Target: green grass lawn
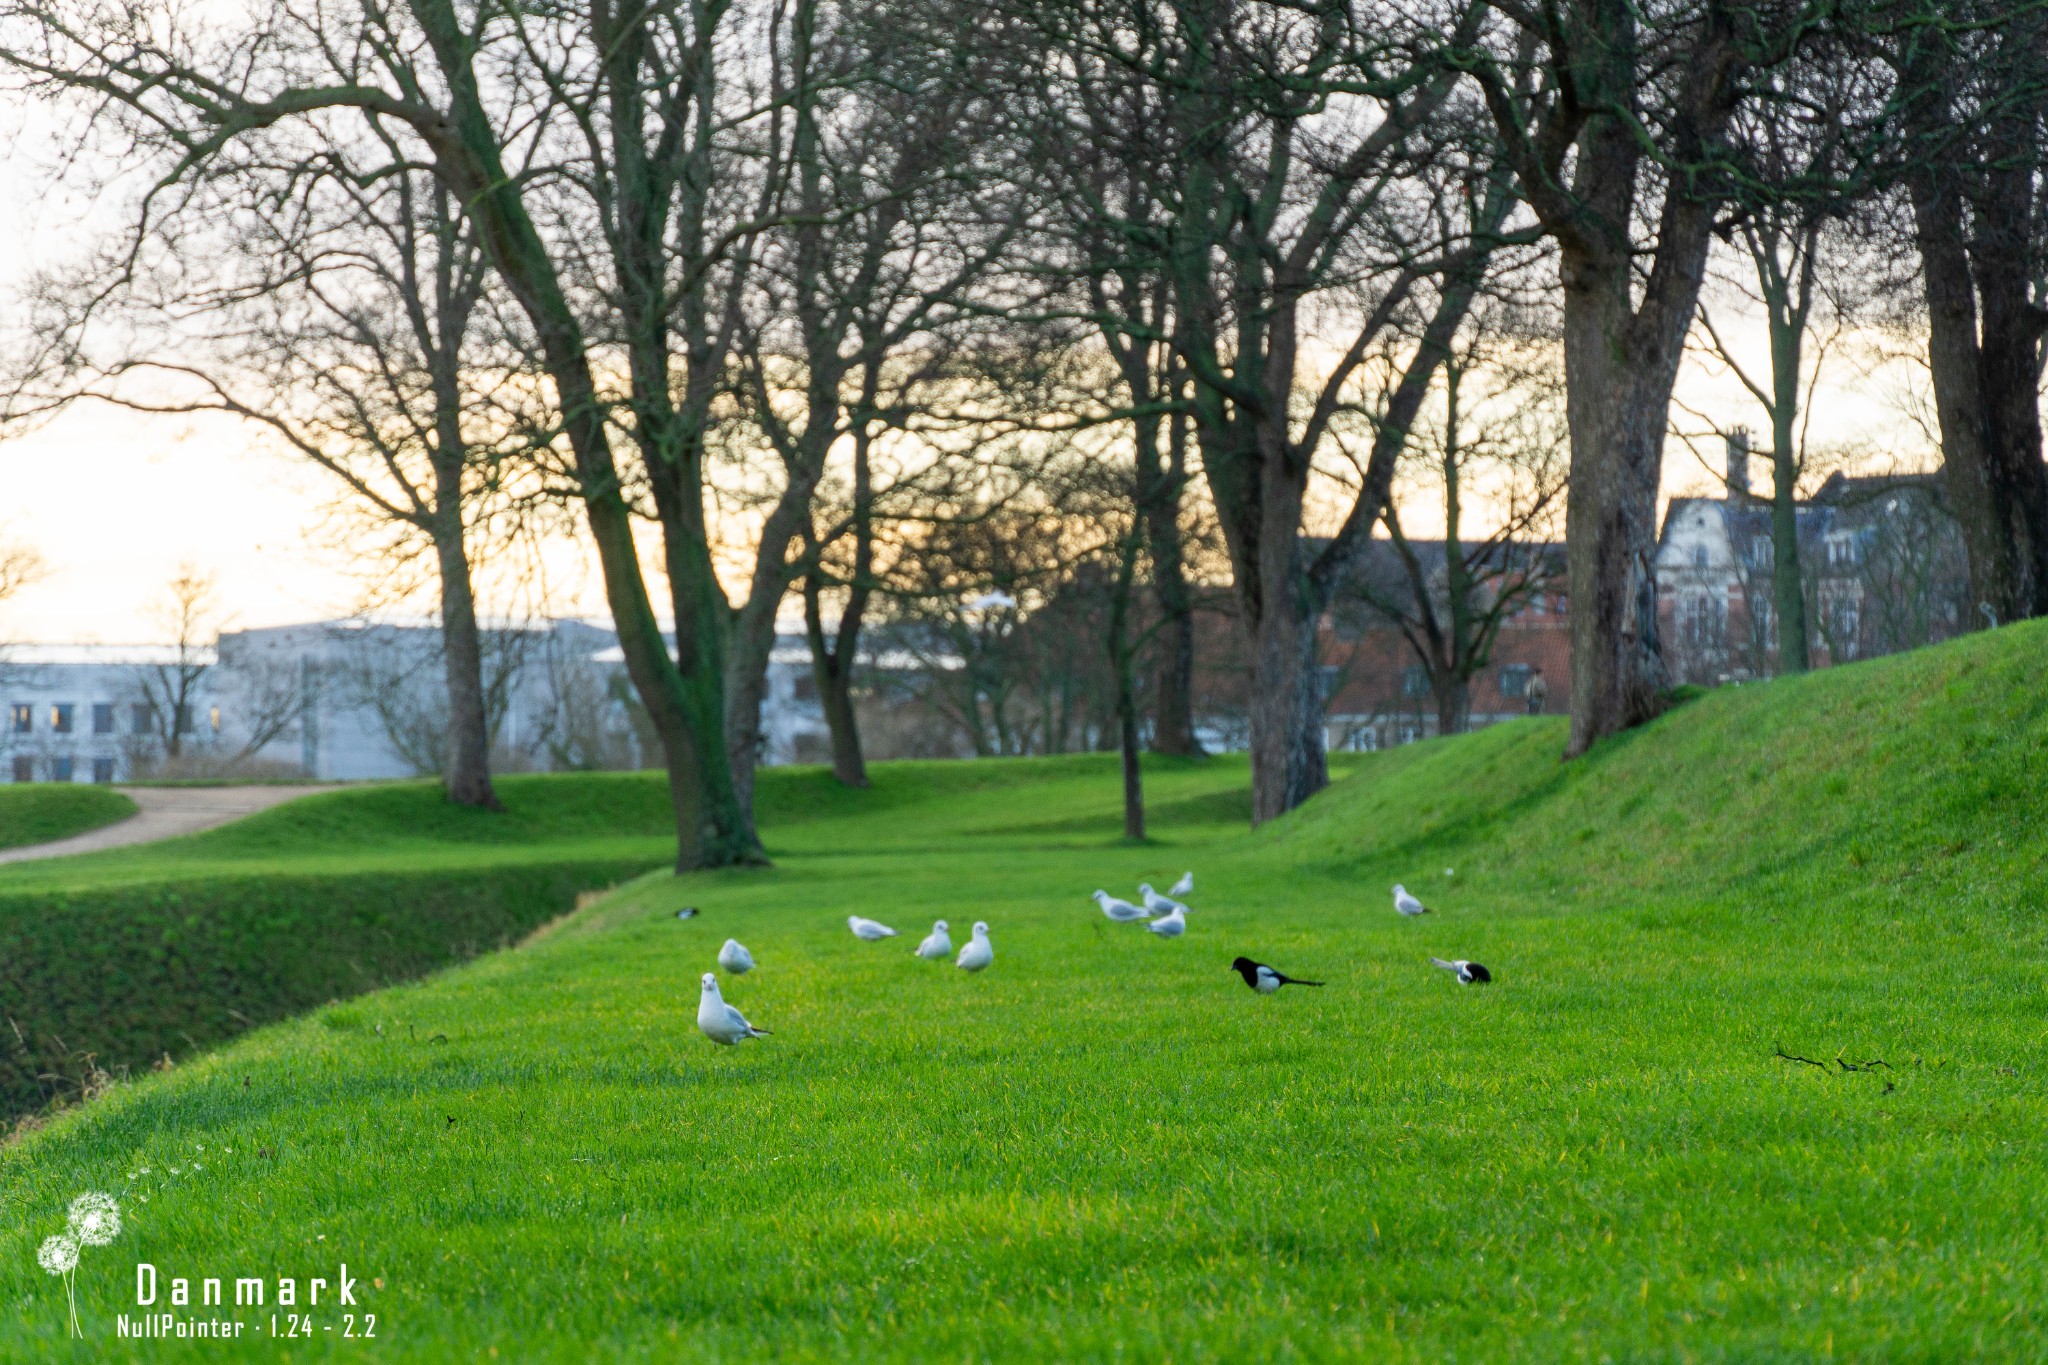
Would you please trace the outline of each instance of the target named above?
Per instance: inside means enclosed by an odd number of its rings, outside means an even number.
[[[71,837],[131,817],[138,809],[130,797],[102,786],[64,783],[21,783],[0,786],[0,851]]]
[[[523,945],[417,983],[334,1004],[121,1088],[0,1152],[0,1357],[769,1360],[2037,1360],[2048,1354],[2043,891],[2048,887],[2046,630],[2029,624],[1913,656],[1713,694],[1568,766],[1558,721],[1529,721],[1368,758],[1297,815],[1248,835],[1242,763],[1160,764],[1149,773],[1156,845],[1119,844],[1112,760],[881,765],[872,793],[841,792],[815,771],[769,773],[761,804],[774,870],[639,880]],[[321,857],[332,839],[399,862],[523,856],[556,827],[538,807],[495,827],[398,792],[320,797],[183,845],[67,873],[131,880],[179,868]],[[116,1342],[139,1259],[172,1276],[353,1276],[376,1341],[343,1340],[341,1310],[323,1304],[310,1341]],[[128,1228],[78,1272],[85,1347],[66,1346],[62,1289],[33,1259],[75,1193],[120,1193]],[[574,840],[640,840],[658,858],[658,791],[617,778],[552,785]],[[1199,879],[1188,936],[1173,943],[1103,921],[1085,897],[1191,868]],[[727,992],[773,1038],[723,1050],[695,1032],[696,979],[730,933],[762,964]],[[997,962],[979,977],[912,960],[908,948],[935,918],[992,924]],[[1329,985],[1255,997],[1227,967],[1242,952]],[[1498,982],[1460,989],[1427,956],[1477,957]],[[854,911],[896,924],[903,939],[863,945],[842,924]],[[1410,922],[1389,906],[1398,879],[1438,911]]]

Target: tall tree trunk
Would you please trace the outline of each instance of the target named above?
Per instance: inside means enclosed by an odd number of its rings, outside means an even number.
[[[769,693],[769,672],[776,640],[779,609],[789,581],[788,553],[809,514],[810,489],[788,491],[765,522],[748,597],[733,616],[727,663],[725,732],[729,766],[741,806],[751,812],[755,769],[764,758],[765,734],[763,712]]]
[[[461,377],[462,339],[469,327],[468,305],[452,304],[450,240],[445,229],[438,243],[435,277],[440,306],[436,315],[443,332],[438,337],[426,338],[435,403],[435,436],[431,462],[435,486],[429,529],[436,550],[449,730],[443,776],[446,798],[458,805],[494,811],[502,809],[491,779],[489,719],[483,679],[482,640],[477,617],[472,571],[466,544],[464,473],[471,457],[464,429]],[[441,188],[438,199],[445,204],[446,190]]]
[[[1931,170],[1919,177],[1914,204],[1916,234],[1923,265],[1923,287],[1929,311],[1929,360],[1942,447],[1944,475],[1966,546],[1973,603],[1987,605],[2000,622],[2032,614],[2036,589],[2026,545],[2009,516],[2021,506],[2005,486],[2005,466],[1994,446],[1992,408],[1999,398],[1990,390],[1986,351],[1980,344],[1977,303],[1964,231],[1961,195],[1954,187],[1936,183],[1937,173]]]
[[[1154,593],[1162,622],[1157,636],[1152,749],[1161,754],[1198,757],[1203,751],[1195,733],[1193,702],[1194,634],[1193,594],[1186,579],[1183,541],[1179,519],[1186,476],[1187,423],[1183,414],[1176,412],[1167,417],[1167,452],[1164,470],[1156,467],[1156,419],[1149,445],[1144,424],[1140,423],[1140,501],[1152,563]]]
[[[1908,175],[1929,323],[1929,357],[1947,487],[1966,546],[1974,605],[1988,608],[2001,622],[2042,613],[2048,606],[2048,472],[2044,472],[2038,407],[2040,312],[2031,302],[2033,110],[2007,111],[1978,135],[2014,161],[1972,168],[1955,141],[1945,63],[1955,55],[1929,39],[1913,50],[1902,73],[1916,96],[1907,103],[1906,124],[1919,145]],[[1971,205],[1966,178],[1981,175],[1982,202]],[[1979,227],[1973,240],[1968,222],[1972,207]]]
[[[828,642],[823,622],[819,572],[814,568],[803,581],[806,631],[810,647],[814,681],[828,729],[834,778],[852,789],[870,786],[859,732],[858,717],[851,698],[858,636],[857,608],[850,604],[843,609],[837,648]],[[846,615],[856,614],[856,622],[851,632],[846,629]]]
[[[1120,740],[1124,835],[1127,840],[1142,841],[1147,837],[1136,701],[1128,675],[1120,679],[1118,713]]]
[[[872,501],[871,436],[864,417],[852,423],[853,481],[852,533],[854,537],[854,561],[847,594],[833,639],[828,643],[822,617],[820,566],[814,561],[805,581],[805,615],[816,684],[829,733],[835,779],[848,787],[863,788],[870,786],[852,691],[864,613],[872,591],[874,534]]]
[[[1804,586],[1799,544],[1796,503],[1798,470],[1796,424],[1803,357],[1804,317],[1796,324],[1774,317],[1771,327],[1774,402],[1772,409],[1772,576],[1774,605],[1778,626],[1778,670],[1782,675],[1808,672],[1810,663]],[[1809,260],[1814,246],[1808,243]]]
[[[1998,536],[2011,546],[2005,557],[2012,574],[2000,620],[2048,614],[2048,465],[2044,465],[2040,404],[2042,312],[2032,295],[2041,264],[2035,247],[2037,225],[2034,198],[2040,148],[2031,117],[2021,122],[2008,116],[2000,121],[2009,132],[1998,148],[2007,162],[1988,171],[1988,202],[1979,214],[1972,255],[1981,311],[1982,339],[1979,364],[1987,424],[1985,483],[1994,491]]]
[[[726,609],[701,535],[701,489],[692,523],[688,507],[664,519],[665,550],[677,612],[678,655],[668,654],[641,571],[631,514],[609,442],[606,404],[600,399],[581,326],[521,197],[522,181],[505,173],[496,134],[479,94],[472,61],[474,42],[448,0],[412,0],[411,6],[449,86],[450,119],[417,128],[437,154],[437,170],[467,206],[492,262],[535,329],[542,356],[562,411],[588,525],[597,550],[605,593],[628,674],[663,748],[677,829],[677,871],[760,860],[759,845],[733,791],[723,746],[722,678],[715,667],[705,668],[705,621]],[[694,552],[678,544],[675,532],[697,529]],[[651,468],[659,498],[673,471]],[[709,662],[716,664],[718,630],[710,631]]]
[[[1217,421],[1213,402],[1210,418],[1202,423],[1206,466],[1232,556],[1235,596],[1251,653],[1251,694],[1248,707],[1254,826],[1287,813],[1327,785],[1327,766],[1320,735],[1322,716],[1315,633],[1325,604],[1303,561],[1299,529],[1307,472],[1289,444],[1284,412],[1274,422],[1244,416]]]
[[[1136,657],[1129,644],[1129,621],[1142,520],[1135,516],[1121,548],[1117,574],[1113,583],[1107,644],[1116,692],[1116,712],[1121,768],[1125,838],[1136,841],[1146,838],[1135,677]],[[1140,459],[1140,478],[1145,461]]]
[[[1434,689],[1438,715],[1438,731],[1440,735],[1451,735],[1466,732],[1469,715],[1469,680],[1451,675]]]
[[[834,778],[848,788],[863,789],[870,786],[859,729],[858,717],[852,698],[853,669],[851,655],[844,658],[835,657],[825,664],[814,644],[813,657],[815,677],[821,705],[828,728]]]
[[[1657,629],[1656,514],[1663,442],[1676,366],[1676,346],[1663,356],[1634,349],[1630,264],[1624,253],[1597,261],[1569,248],[1563,253],[1565,316],[1564,325],[1572,470],[1567,497],[1567,557],[1572,677],[1570,755],[1581,754],[1597,741],[1656,716],[1667,681]]]
[[[434,539],[439,573],[444,675],[449,709],[449,733],[443,782],[448,799],[455,804],[489,810],[503,809],[494,789],[489,768],[489,724],[482,673],[482,644],[458,500],[443,500]]]

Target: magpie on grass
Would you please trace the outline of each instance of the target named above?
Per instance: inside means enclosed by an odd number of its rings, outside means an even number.
[[[1288,976],[1266,965],[1241,956],[1234,960],[1231,966],[1243,979],[1248,987],[1262,994],[1275,993],[1282,985],[1292,984],[1320,987],[1324,982],[1305,980]]]

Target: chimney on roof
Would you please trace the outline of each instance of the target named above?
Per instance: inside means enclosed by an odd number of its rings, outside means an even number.
[[[1750,493],[1750,438],[1747,429],[1739,427],[1730,431],[1725,438],[1727,498],[1732,501],[1747,497]]]

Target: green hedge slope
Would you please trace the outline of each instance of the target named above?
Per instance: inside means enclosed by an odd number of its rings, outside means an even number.
[[[646,869],[646,863],[598,860],[421,871],[225,877],[161,884],[0,894],[0,1011],[13,1027],[0,1040],[0,1112],[17,1115],[78,1090],[95,1067],[114,1074],[139,1069],[326,1002],[412,978],[501,947],[572,908],[578,892],[600,888]]]
[[[0,786],[0,850],[21,847],[72,837],[125,819],[137,813],[137,805],[128,796],[105,787],[80,784],[38,783]]]

